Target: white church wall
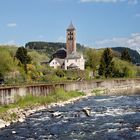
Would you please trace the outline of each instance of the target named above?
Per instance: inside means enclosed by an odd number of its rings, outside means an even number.
[[[85,60],[82,58],[77,58],[79,59],[73,58],[75,59],[66,59],[65,62],[65,70],[67,70],[67,67],[71,65],[72,64],[76,65],[76,67],[77,65],[80,70],[84,70],[85,68]]]

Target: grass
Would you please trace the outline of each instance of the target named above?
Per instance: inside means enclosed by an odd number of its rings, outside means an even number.
[[[39,96],[27,95],[23,97],[20,97],[20,98],[16,103],[18,106],[22,108],[30,106],[39,105],[43,105],[52,103],[56,103],[60,101],[64,101],[68,100],[72,98],[78,97],[84,95],[84,93],[76,91],[71,91],[67,92],[62,89],[56,89],[54,92],[46,96]]]
[[[34,96],[30,94],[27,95],[22,97],[15,97],[17,98],[17,102],[16,102],[12,104],[0,106],[0,118],[6,120],[7,120],[8,117],[8,120],[15,120],[13,119],[17,117],[17,114],[13,113],[6,117],[5,115],[7,114],[6,112],[10,109],[20,107],[20,108],[24,108],[24,109],[26,108],[33,107],[41,105],[44,105],[52,103],[57,103],[57,102],[69,100],[69,99],[81,96],[85,95],[84,94],[83,92],[73,91],[71,91],[67,92],[62,89],[58,88],[60,89],[56,89],[53,93],[51,93],[46,96]]]
[[[92,92],[95,96],[100,96],[104,95],[105,91],[105,89],[93,89]]]

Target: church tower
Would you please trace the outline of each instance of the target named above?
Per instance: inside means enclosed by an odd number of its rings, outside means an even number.
[[[67,54],[71,54],[72,52],[76,52],[76,30],[72,23],[71,21],[71,23],[67,29],[66,42],[66,44]]]

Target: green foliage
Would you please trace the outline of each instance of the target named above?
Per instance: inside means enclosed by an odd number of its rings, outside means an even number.
[[[16,108],[20,108],[18,107],[25,109],[31,107],[31,108],[34,107],[42,105],[50,104],[51,103],[55,103],[57,102],[69,100],[69,99],[81,96],[82,96],[86,95],[82,92],[74,91],[64,91],[64,89],[60,88],[56,88],[54,92],[51,93],[46,96],[34,96],[30,94],[27,95],[22,97],[18,96],[17,98],[17,102],[16,102],[13,104],[6,105],[0,106],[0,119],[2,119],[6,121],[9,121],[14,120],[18,118],[18,115],[15,113],[14,112],[10,114],[7,112],[9,109]]]
[[[82,96],[84,95],[82,92],[72,91],[67,92],[63,90],[65,89],[60,88],[56,88],[54,92],[49,94],[50,95],[44,96],[40,96],[26,95],[25,97],[21,97],[16,104],[20,107],[30,106],[41,104],[39,105],[43,104],[45,104],[61,101],[65,101],[72,98],[80,96]]]
[[[41,53],[34,50],[33,51],[29,51],[28,53],[31,58],[32,61],[30,62],[34,65],[36,65],[36,66],[41,64],[41,62],[48,61],[49,60],[47,55],[45,53]]]
[[[135,66],[132,64],[126,61],[121,60],[117,58],[114,58],[114,72],[113,77],[135,77],[137,73],[137,71],[136,66]]]
[[[54,52],[55,53],[58,49],[62,48],[66,48],[66,43],[56,42],[57,43],[53,42],[45,42],[41,41],[43,42],[39,41],[34,41],[36,42],[29,42],[25,44],[25,47],[29,49],[33,49],[38,51],[41,52],[46,52],[47,53],[50,58]],[[77,46],[77,50],[81,52],[84,52],[86,48],[78,43],[76,44]]]
[[[60,77],[64,77],[65,75],[65,74],[62,69],[57,69],[56,72],[55,70],[56,76]]]
[[[112,77],[113,74],[114,64],[112,60],[113,60],[113,57],[112,50],[108,48],[106,49],[105,49],[100,61],[99,71],[99,75],[100,75],[107,78],[110,77]]]
[[[101,89],[97,88],[98,89],[93,89],[92,91],[93,95],[97,96],[101,96],[104,95],[105,91],[105,89]]]
[[[27,64],[31,63],[31,58],[27,53],[27,49],[26,49],[23,47],[19,47],[16,52],[15,56],[21,63],[22,64],[23,64],[26,74],[27,72]]]
[[[101,50],[97,50],[93,49],[89,48],[91,49],[87,49],[86,51],[85,58],[86,56],[86,61],[85,65],[87,69],[88,67],[92,70],[93,70],[94,73],[97,69],[98,65],[99,65],[102,53],[102,51]]]
[[[124,65],[124,61],[120,61],[120,59],[112,59],[112,61],[107,61],[110,59],[108,54],[104,55],[103,54],[104,49],[97,50],[93,49],[85,49],[83,45],[83,47],[79,45],[80,50],[86,50],[84,54],[86,59],[86,69],[85,71],[77,70],[70,70],[64,71],[66,70],[58,69],[56,70],[50,67],[45,64],[41,64],[41,62],[48,61],[48,55],[45,53],[41,51],[38,52],[34,50],[28,50],[23,47],[17,48],[18,47],[8,46],[0,46],[0,78],[3,82],[3,78],[5,84],[31,84],[39,82],[48,83],[72,81],[80,81],[89,79],[89,74],[92,70],[92,74],[94,74],[94,78],[98,76],[98,68],[99,70],[100,75],[101,75],[105,77],[133,77],[136,73],[138,70],[137,75],[140,75],[140,70],[135,68],[134,66],[130,64],[126,65],[126,62]],[[58,45],[58,49],[59,48],[66,44],[56,43],[48,43],[53,50],[54,52],[57,47],[52,47],[53,45],[56,46]],[[33,47],[33,45],[31,42],[31,46]],[[39,45],[41,44],[37,44],[37,46]],[[118,53],[116,56],[118,57]],[[115,61],[115,65],[114,67],[114,63]],[[45,47],[44,45],[41,46]],[[42,47],[39,48],[42,49]]]
[[[137,76],[140,76],[140,66],[136,66],[137,74]]]
[[[66,70],[65,72],[66,74],[65,75],[67,78],[67,80],[81,80],[88,79],[89,78],[89,74],[87,70],[84,71],[80,70]]]
[[[17,114],[15,113],[14,113],[10,114],[11,121],[12,120],[18,119],[17,118]]]
[[[132,60],[132,63],[140,63],[140,54],[135,50],[129,49],[131,48],[119,47],[115,47],[111,49],[120,53],[120,57],[122,53],[125,49],[127,49],[130,56]]]
[[[122,52],[121,55],[121,59],[126,61],[131,62],[132,60],[129,54],[128,49],[125,48]]]
[[[18,61],[13,59],[10,53],[9,48],[0,47],[0,61],[1,59],[0,64],[0,73],[1,77],[2,77],[7,80],[8,79],[13,78],[13,77],[18,75],[19,73],[19,68],[17,66]]]
[[[26,49],[23,47],[19,47],[16,52],[16,53],[15,57],[19,60],[20,60],[21,63],[25,65],[31,63],[31,59],[29,55],[27,53],[27,49]]]
[[[24,71],[22,66],[18,66],[19,61],[14,57],[17,49],[17,47],[13,46],[15,47],[11,46],[0,46],[0,61],[1,59],[0,64],[0,76],[3,80],[4,78],[4,83],[7,84],[23,83],[25,82],[25,79],[26,75]]]

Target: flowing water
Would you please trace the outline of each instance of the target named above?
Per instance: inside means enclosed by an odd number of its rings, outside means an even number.
[[[31,115],[27,118],[25,122],[15,124],[1,130],[0,131],[0,140],[140,140],[140,95],[133,95],[131,96],[102,96],[90,97],[86,99],[82,99],[72,104],[68,104],[62,107],[54,107],[37,112]]]

